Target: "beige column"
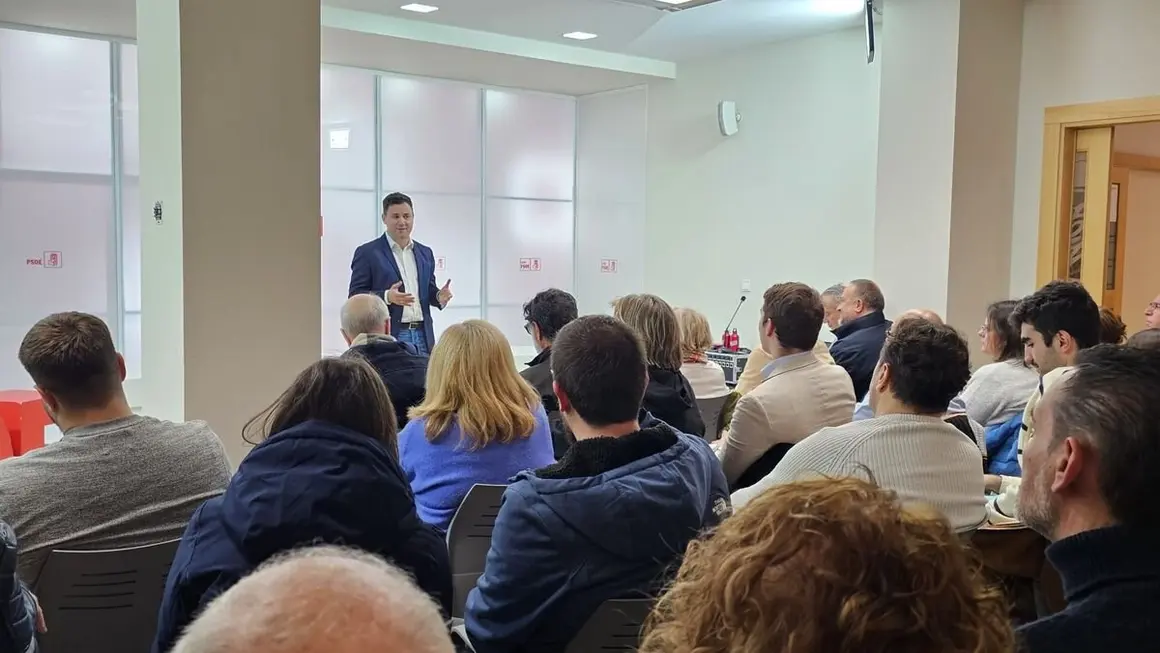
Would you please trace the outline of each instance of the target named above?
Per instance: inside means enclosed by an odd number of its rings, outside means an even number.
[[[1012,0],[890,0],[885,4],[881,37],[881,73],[878,174],[876,199],[874,275],[886,293],[891,313],[915,307],[931,308],[944,314],[950,323],[970,334],[981,320],[987,302],[1005,298],[1008,292],[1023,3]]]
[[[143,375],[145,412],[172,419],[205,419],[223,439],[235,465],[248,448],[241,438],[241,426],[285,389],[296,374],[320,356],[319,109],[320,6],[317,0],[182,0],[146,0],[138,5],[142,137],[143,285]],[[162,221],[154,221],[153,203],[162,202]]]

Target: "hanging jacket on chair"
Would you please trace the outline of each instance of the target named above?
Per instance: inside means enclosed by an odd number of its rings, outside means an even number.
[[[1022,415],[1016,415],[1005,422],[986,429],[986,442],[987,454],[986,473],[1014,477],[1021,476],[1021,470],[1018,458],[1018,446],[1020,434],[1022,427]]]
[[[18,548],[15,534],[9,525],[0,520],[0,652],[33,653],[36,649],[36,610],[35,603],[30,593],[16,575],[16,566]]]

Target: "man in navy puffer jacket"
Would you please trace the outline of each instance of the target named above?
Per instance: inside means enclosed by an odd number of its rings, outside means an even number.
[[[520,473],[504,493],[483,575],[468,598],[465,615],[468,636],[477,653],[556,653],[563,650],[597,608],[607,599],[652,597],[678,567],[688,543],[730,513],[728,486],[717,458],[703,438],[683,433],[639,410],[646,386],[646,366],[640,338],[625,324],[608,316],[582,317],[563,328],[552,345],[551,364],[560,411],[577,441],[556,465]]]
[[[30,592],[16,576],[17,544],[15,534],[9,525],[0,520],[0,652],[31,653],[36,651],[37,608],[35,600]]]

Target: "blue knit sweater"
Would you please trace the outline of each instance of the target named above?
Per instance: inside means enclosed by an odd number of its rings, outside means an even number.
[[[1023,626],[1018,632],[1027,653],[1153,653],[1160,648],[1160,530],[1145,530],[1123,526],[1114,526],[1080,533],[1051,544],[1046,555],[1061,575],[1068,606],[1059,613]]]
[[[504,444],[495,442],[473,451],[463,441],[463,433],[457,420],[453,421],[451,427],[433,442],[428,440],[425,433],[427,420],[423,418],[411,420],[399,435],[400,462],[413,491],[419,517],[425,522],[446,530],[460,502],[474,484],[506,484],[520,471],[544,467],[555,462],[552,438],[547,416],[541,403],[534,406],[535,426],[530,436]]]

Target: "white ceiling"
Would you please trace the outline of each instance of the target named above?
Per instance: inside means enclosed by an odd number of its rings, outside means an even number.
[[[565,43],[601,50],[672,61],[682,61],[765,43],[852,27],[861,23],[857,11],[861,0],[724,0],[678,12],[667,12],[614,0],[421,0],[426,4],[439,6],[438,12],[419,14],[398,9],[411,0],[327,0],[325,4],[386,15],[538,40]],[[599,38],[581,42],[564,39],[560,35],[574,30],[597,34]],[[854,13],[835,11],[853,7]]]
[[[325,4],[419,21],[427,21],[464,28],[671,61],[682,61],[760,44],[856,26],[861,19],[856,15],[837,13],[826,9],[857,7],[860,0],[725,0],[678,12],[666,12],[614,0],[422,0],[426,4],[440,6],[439,11],[424,15],[398,9],[411,0],[325,0]],[[132,37],[135,31],[135,0],[3,0],[0,4],[0,21]],[[562,33],[580,30],[597,34],[599,38],[582,42],[561,38]]]

